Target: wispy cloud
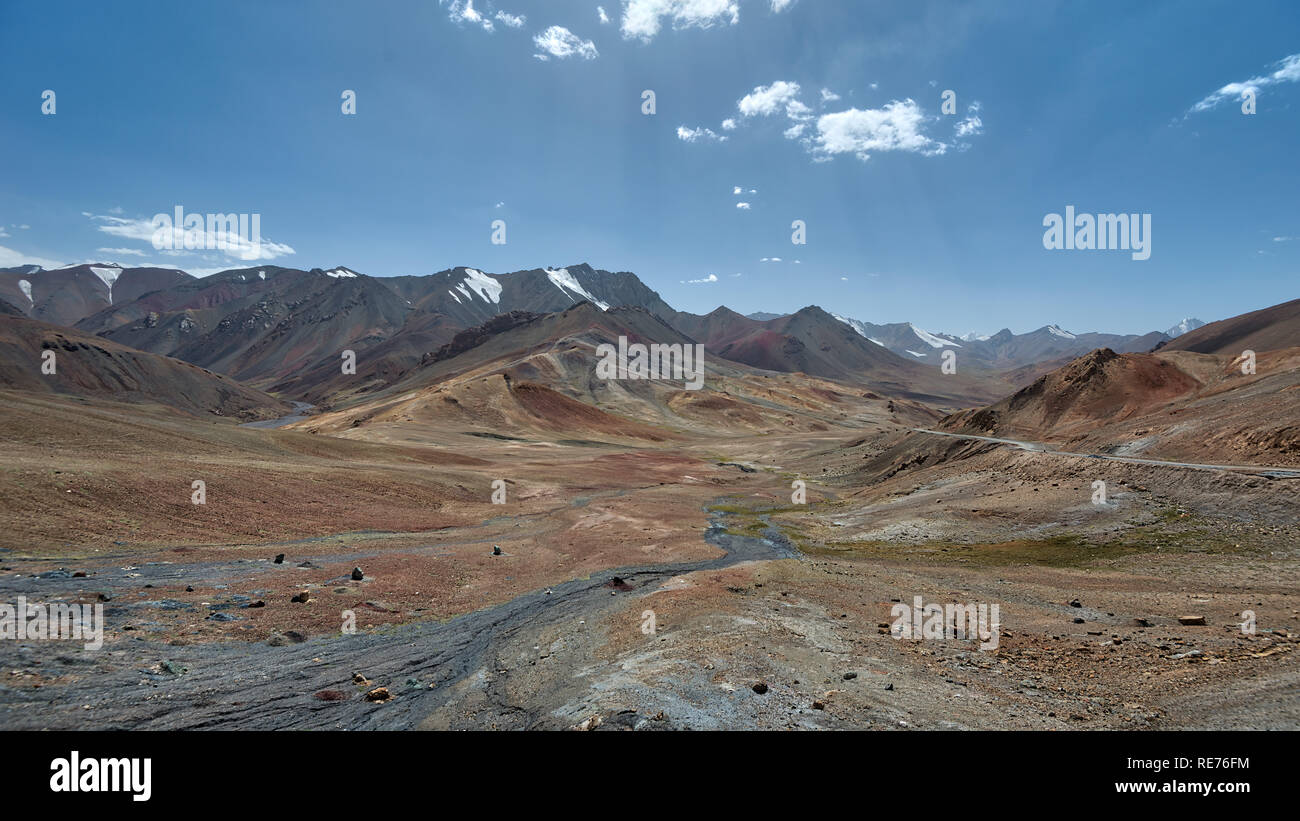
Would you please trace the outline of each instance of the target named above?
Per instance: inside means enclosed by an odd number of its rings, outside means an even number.
[[[37,265],[47,269],[55,269],[64,267],[65,263],[35,256],[31,256],[0,245],[0,267],[15,267],[25,265]]]
[[[682,281],[683,284],[704,284],[715,283],[719,281],[716,274],[709,274],[708,276],[700,279],[688,280]]]
[[[1273,72],[1238,82],[1229,83],[1208,95],[1190,108],[1184,116],[1210,110],[1227,101],[1240,99],[1248,92],[1258,93],[1261,89],[1283,83],[1300,82],[1300,54],[1294,54],[1284,58],[1275,64],[1276,68]]]
[[[539,60],[546,61],[553,57],[559,59],[574,57],[588,60],[595,59],[599,54],[593,42],[589,40],[583,40],[562,26],[554,25],[534,36],[534,43],[539,52],[534,55]]]
[[[703,140],[707,142],[725,142],[729,137],[720,135],[707,128],[689,128],[682,125],[677,128],[677,135],[680,140],[691,143]]]
[[[297,253],[294,249],[286,244],[270,241],[264,238],[246,237],[220,229],[213,231],[207,230],[207,226],[190,228],[178,225],[172,227],[172,250],[164,250],[159,253],[171,256],[185,256],[189,249],[217,249],[229,257],[245,261],[270,260]],[[120,238],[152,243],[159,228],[152,219],[138,218],[127,218],[110,215],[97,215],[83,211],[83,215],[96,222],[99,231]]]
[[[736,208],[742,210],[751,210],[751,204],[747,202],[736,202]]]
[[[112,255],[123,256],[137,256],[142,257],[147,256],[145,252],[137,249],[125,248],[108,248],[102,247],[96,249],[98,252]]]

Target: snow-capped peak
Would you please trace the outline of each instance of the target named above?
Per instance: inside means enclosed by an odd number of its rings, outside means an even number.
[[[981,335],[974,332],[970,332],[959,337],[963,341],[971,342],[969,341],[986,341],[990,339],[992,335]]]
[[[1188,332],[1204,326],[1206,324],[1197,318],[1185,318],[1165,332],[1169,337],[1177,337]]]
[[[1050,334],[1065,339],[1076,339],[1075,335],[1063,330],[1059,326],[1052,324],[1053,325],[1046,326],[1046,328]]]
[[[325,272],[328,276],[336,278],[354,278],[358,276],[357,273],[345,267],[339,267]]]
[[[951,346],[960,348],[962,346],[954,342],[942,338],[914,326],[909,323],[909,326],[917,337],[934,348],[942,348],[946,346]]]
[[[865,323],[858,320],[842,316],[835,314],[831,314],[833,318],[847,325],[860,335],[878,344],[882,344],[868,336]]]
[[[549,280],[558,288],[575,302],[580,301],[572,294],[576,294],[596,305],[603,310],[608,310],[610,306],[597,299],[583,288],[567,269],[543,269]]]

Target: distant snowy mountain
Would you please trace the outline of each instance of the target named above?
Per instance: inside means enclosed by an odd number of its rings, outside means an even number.
[[[863,337],[898,354],[937,366],[943,360],[940,355],[930,355],[942,350],[953,350],[957,355],[957,361],[975,368],[1004,370],[1067,356],[1078,356],[1100,347],[1108,347],[1119,352],[1145,352],[1166,339],[1166,334],[1126,335],[1091,333],[1074,334],[1053,323],[1026,334],[1013,334],[1008,328],[991,335],[970,333],[960,336],[923,330],[910,323],[876,324],[841,316],[835,316]]]
[[[1202,327],[1207,323],[1195,318],[1184,318],[1179,322],[1164,333],[1171,338],[1175,338],[1196,329]]]

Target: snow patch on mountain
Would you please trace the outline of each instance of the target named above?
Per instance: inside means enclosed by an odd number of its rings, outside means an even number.
[[[908,350],[906,352],[916,357],[921,358],[925,358],[929,354],[925,353]]]
[[[356,278],[359,274],[345,267],[339,267],[325,272],[328,276],[336,278]]]
[[[969,342],[974,341],[986,341],[990,339],[992,335],[981,335],[974,332],[970,332],[959,337],[961,340]]]
[[[487,275],[481,271],[475,269],[465,268],[466,278],[460,287],[467,297],[470,295],[463,290],[466,286],[485,300],[494,304],[499,304],[502,287],[501,283],[493,277]]]
[[[947,346],[962,347],[961,345],[941,338],[933,334],[927,332],[909,323],[909,325],[916,336],[926,343],[935,348],[942,348]]]
[[[572,295],[576,294],[604,310],[608,310],[610,306],[594,297],[584,289],[567,269],[543,269],[549,280],[558,288],[575,302],[580,301]]]
[[[34,303],[32,295],[32,285],[27,279],[19,279],[18,284],[20,289],[30,302]]]
[[[122,272],[121,267],[107,267],[91,266],[89,270],[101,279],[107,287],[109,292],[109,301],[112,305],[112,292],[113,284]]]
[[[1048,325],[1046,328],[1049,333],[1060,338],[1072,340],[1077,338],[1075,335],[1065,331],[1056,325]]]

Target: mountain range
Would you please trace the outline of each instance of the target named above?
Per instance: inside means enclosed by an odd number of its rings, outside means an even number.
[[[81,330],[144,351],[172,356],[259,386],[309,394],[332,380],[341,350],[371,351],[360,365],[368,379],[384,383],[459,332],[511,311],[550,313],[587,301],[601,309],[630,306],[645,309],[720,356],[758,368],[843,379],[857,375],[870,379],[887,370],[906,380],[926,380],[922,370],[939,368],[942,350],[955,353],[959,371],[1002,372],[1076,356],[1102,346],[1121,352],[1147,351],[1203,324],[1188,318],[1164,333],[1129,334],[1073,333],[1051,324],[1021,335],[1005,329],[991,335],[932,333],[908,323],[877,324],[829,314],[812,306],[794,314],[755,313],[745,317],[723,307],[703,316],[676,311],[633,273],[604,271],[582,264],[497,274],[460,266],[425,276],[370,277],[345,267],[304,270],[269,265],[235,269],[197,278],[177,269],[131,268],[115,263],[87,263],[51,271],[32,266],[0,269],[0,298],[28,317]]]

